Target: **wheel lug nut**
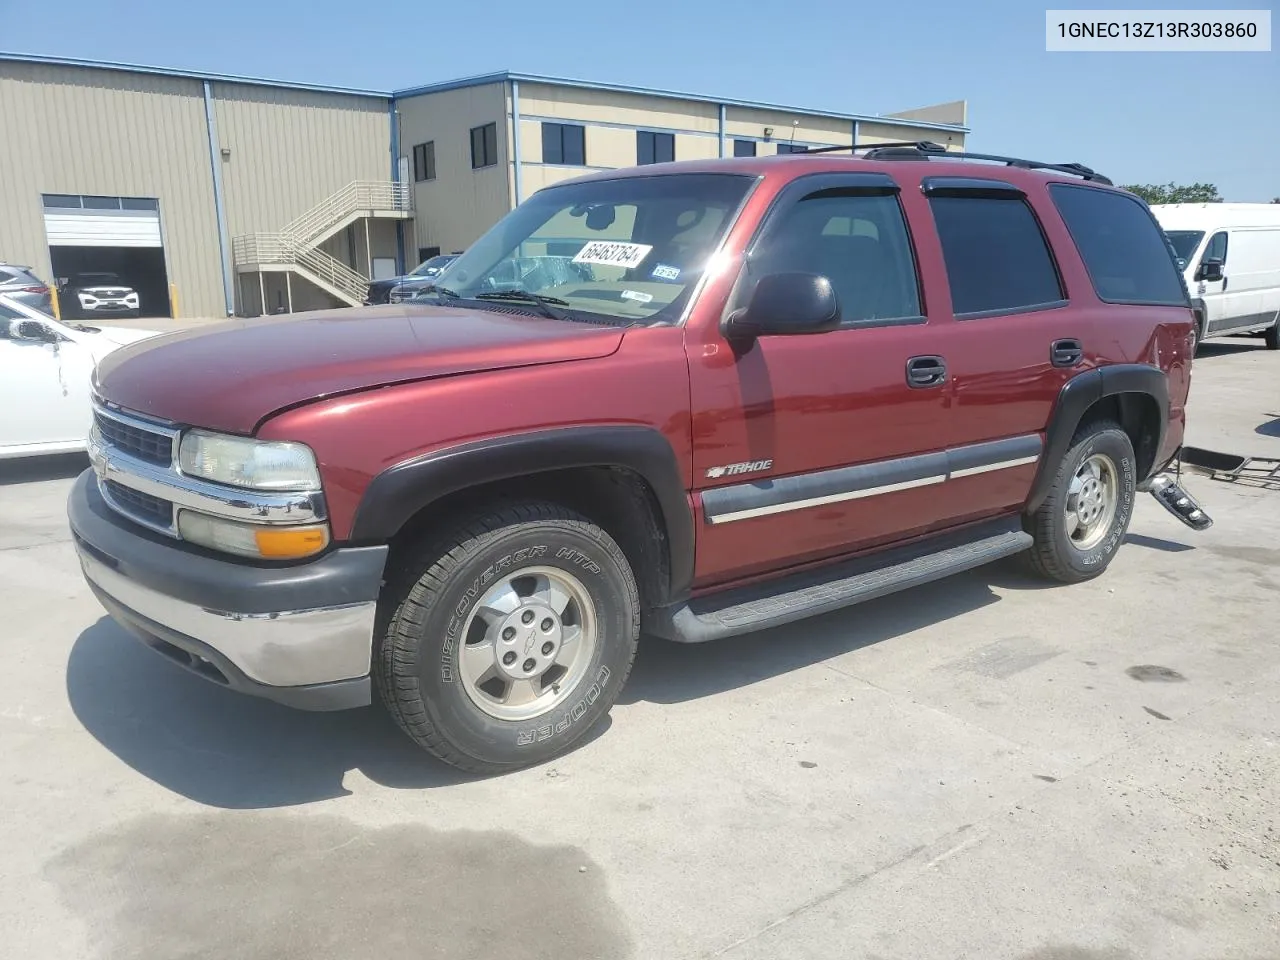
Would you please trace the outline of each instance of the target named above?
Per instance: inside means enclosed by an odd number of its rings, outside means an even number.
[[[515,636],[516,630],[512,627],[508,627],[503,630],[502,635],[503,640],[510,642]]]
[[[554,645],[549,641],[542,644],[541,651],[543,655],[550,655],[554,649]]]
[[[524,624],[528,624],[532,622],[535,618],[535,614],[531,611],[525,611],[522,615],[522,621]]]
[[[509,651],[503,656],[503,664],[509,666],[514,663],[516,659],[516,653]]]
[[[531,658],[524,660],[523,667],[524,672],[528,673],[533,671],[536,667],[536,663],[534,659]]]
[[[551,618],[546,618],[542,620],[540,625],[542,630],[545,632],[549,632],[553,627],[553,622]]]

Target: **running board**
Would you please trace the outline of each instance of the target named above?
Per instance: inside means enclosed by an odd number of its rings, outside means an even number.
[[[1023,531],[1017,517],[986,523],[907,546],[888,550],[762,584],[698,598],[679,605],[660,609],[646,625],[646,631],[678,642],[693,643],[725,638],[784,624],[860,603],[965,571],[1026,550],[1033,544],[1031,535]]]

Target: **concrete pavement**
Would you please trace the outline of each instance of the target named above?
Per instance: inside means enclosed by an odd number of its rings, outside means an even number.
[[[422,756],[377,710],[310,716],[234,695],[189,675],[137,644],[106,618],[78,576],[62,506],[79,461],[71,460],[0,471],[0,752],[0,938],[4,955],[27,958],[326,958],[370,957],[802,960],[806,958],[980,958],[984,960],[1262,960],[1280,955],[1280,492],[1189,479],[1217,524],[1197,536],[1141,497],[1127,544],[1104,577],[1080,586],[1047,588],[1004,563],[833,615],[738,640],[693,648],[646,640],[631,680],[608,723],[575,753],[546,766],[486,781],[466,778]],[[1280,457],[1280,356],[1246,340],[1209,343],[1195,363],[1189,443]]]

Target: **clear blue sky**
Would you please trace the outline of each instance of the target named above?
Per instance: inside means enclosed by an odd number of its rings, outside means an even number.
[[[1280,195],[1280,53],[1214,54],[1173,53],[1073,54],[1044,52],[1044,4],[1000,0],[985,4],[938,0],[896,0],[871,6],[840,0],[792,0],[768,4],[773,18],[748,12],[741,0],[651,0],[616,2],[481,0],[477,2],[306,0],[55,0],[52,4],[0,0],[0,47],[8,51],[128,62],[328,84],[388,89],[507,69],[850,112],[883,113],[949,100],[970,101],[971,149],[1090,164],[1119,182],[1214,182],[1229,201],[1265,201]],[[1266,8],[1256,0],[1219,6]]]

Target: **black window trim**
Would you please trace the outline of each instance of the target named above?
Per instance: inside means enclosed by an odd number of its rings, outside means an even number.
[[[961,181],[976,184],[972,187],[955,183],[945,184],[940,192],[927,194],[928,198],[942,197],[978,199],[1020,200],[1030,213],[1043,242],[1061,294],[1059,299],[1031,304],[977,311],[954,312],[954,303],[952,317],[958,321],[989,319],[1054,310],[1071,305],[1070,292],[1055,250],[1037,210],[1024,191],[1004,181],[963,178],[928,178],[932,180]],[[946,273],[946,253],[939,233],[938,240]],[[952,296],[949,274],[947,280],[948,297]],[[928,181],[922,181],[922,191]],[[994,190],[989,184],[998,184]],[[936,234],[937,226],[935,217],[934,228]],[[1001,186],[1010,188],[1004,191]],[[933,216],[932,206],[929,214]]]
[[[811,195],[831,190],[875,196],[893,196],[897,198],[907,239],[912,269],[915,273],[917,300],[922,312],[916,316],[854,320],[842,320],[838,330],[851,330],[887,327],[922,325],[928,323],[928,309],[916,242],[909,217],[901,200],[901,187],[890,174],[877,172],[857,173],[839,173],[823,172],[803,175],[792,180],[774,197],[745,248],[739,273],[727,298],[720,324],[740,304],[736,302],[748,273],[753,256],[770,229],[786,212]]]
[[[430,182],[436,180],[434,140],[429,140],[413,145],[412,150],[413,177],[415,183]],[[423,176],[419,177],[419,167],[418,162],[420,150],[422,159],[421,170]]]
[[[922,180],[921,189],[924,194],[931,199],[935,197],[952,197],[1002,199],[1025,198],[1026,192],[1009,182],[993,178],[959,177],[930,177]]]
[[[1156,230],[1162,232],[1162,228],[1147,204],[1141,200],[1122,191],[1106,189],[1102,187],[1071,182],[1051,182],[1047,186],[1050,199],[1056,213],[1070,239],[1077,256],[1089,280],[1091,288],[1099,301],[1113,305],[1190,307],[1190,298],[1181,272],[1171,258],[1170,265],[1178,276],[1179,284],[1187,298],[1179,302],[1138,299],[1110,299],[1102,296],[1099,291],[1082,253],[1054,197],[1055,192],[1060,189],[1066,190],[1070,189],[1089,190],[1114,195],[1139,206],[1146,214]]]
[[[675,161],[675,133],[667,130],[658,130],[647,128],[636,128],[636,152],[637,166],[644,166]],[[654,159],[645,164],[640,157],[640,138],[646,135],[653,138],[652,142]],[[672,161],[657,160],[657,137],[664,137],[670,139]]]
[[[543,149],[542,164],[550,166],[589,167],[587,162],[585,136],[586,127],[584,123],[569,121],[545,121],[540,121],[540,134],[542,139]],[[565,159],[565,133],[566,129],[575,129],[581,132],[582,148],[582,163],[572,162]],[[558,162],[547,160],[545,147],[548,128],[556,128],[560,142],[560,152],[561,158]]]
[[[487,169],[499,165],[497,135],[497,122],[489,122],[470,128],[469,133],[469,139],[471,158],[471,165],[473,170]],[[494,128],[494,154],[492,158],[487,158],[487,139],[485,132],[490,128]],[[486,162],[477,163],[476,144],[476,132],[481,130],[481,160]]]

